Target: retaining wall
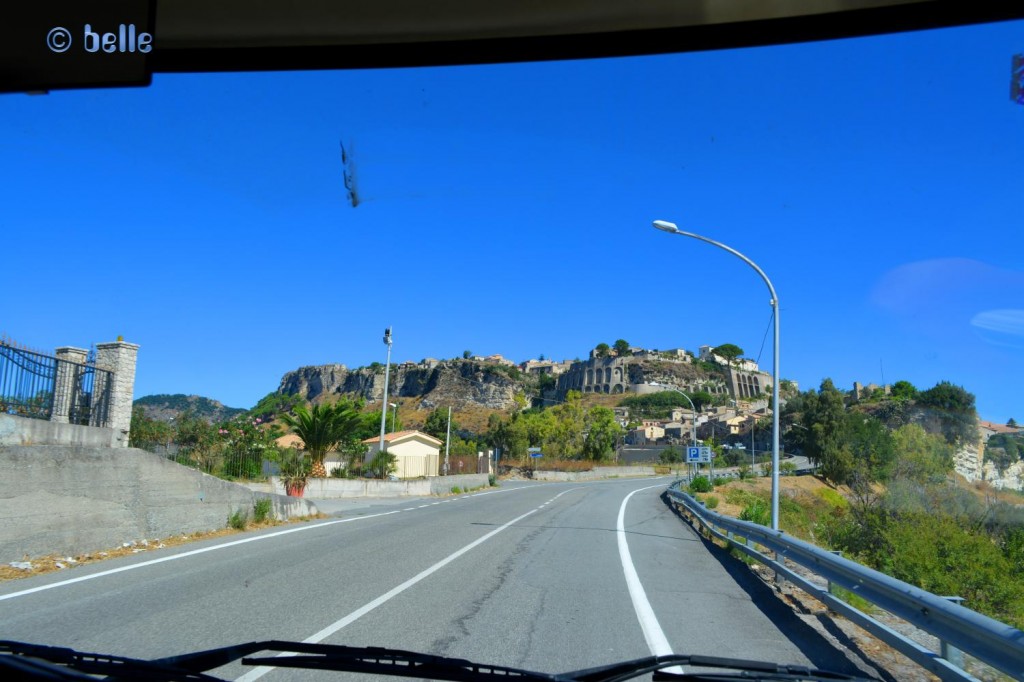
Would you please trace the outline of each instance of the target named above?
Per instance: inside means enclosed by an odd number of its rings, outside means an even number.
[[[656,472],[653,466],[634,466],[632,467],[602,467],[589,471],[572,472],[546,471],[538,470],[533,473],[534,480],[551,481],[584,481],[623,477],[631,477],[654,476]]]
[[[315,505],[305,500],[263,493],[188,468],[142,450],[129,448],[58,446],[0,446],[0,563],[56,553],[70,555],[103,550],[129,542],[225,528],[230,514],[242,508],[251,511],[255,498],[268,497],[274,501],[274,515],[279,519],[318,514]]]
[[[488,474],[468,474],[403,481],[387,481],[368,479],[315,478],[309,480],[304,491],[304,498],[319,499],[408,497],[421,497],[449,493],[454,486],[464,490],[488,486]],[[271,491],[284,496],[285,490],[278,477],[271,477]]]

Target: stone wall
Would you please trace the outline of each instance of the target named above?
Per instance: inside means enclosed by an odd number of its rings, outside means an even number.
[[[95,427],[0,414],[0,446],[37,445],[68,445],[98,447],[106,447],[121,446],[120,434],[109,428]]]
[[[52,554],[71,555],[113,548],[127,542],[225,528],[230,514],[241,509],[251,510],[257,496],[267,495],[202,473],[141,450],[121,447],[16,446],[0,448],[0,562]],[[317,514],[316,506],[304,500],[273,496],[275,513],[280,518]]]

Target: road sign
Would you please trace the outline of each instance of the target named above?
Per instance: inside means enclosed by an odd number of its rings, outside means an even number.
[[[533,458],[539,458],[543,456],[541,452],[537,451],[539,452],[534,452],[530,453],[530,457]]]
[[[708,463],[712,461],[712,451],[710,446],[701,446],[699,449],[701,462]]]
[[[700,447],[687,447],[686,460],[689,463],[696,463],[702,461],[700,458]]]

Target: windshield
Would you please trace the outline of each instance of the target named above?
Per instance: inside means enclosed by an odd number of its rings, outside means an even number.
[[[249,411],[272,394],[315,405],[342,401],[362,419],[359,455],[320,452],[321,480],[363,481],[358,497],[306,487],[306,521],[154,551],[153,544],[196,530],[180,516],[159,517],[165,499],[180,489],[199,510],[223,484],[281,493],[269,477],[285,473],[287,444],[266,440],[251,473],[225,470],[230,454],[174,460],[207,437],[173,430],[198,408],[138,413],[165,425],[167,438],[150,448],[165,466],[190,466],[223,479],[215,484],[151,480],[127,496],[140,469],[122,462],[57,485],[32,477],[0,500],[6,519],[35,518],[29,532],[4,540],[4,564],[66,553],[84,518],[93,558],[133,539],[126,556],[0,584],[0,637],[129,656],[158,657],[262,638],[391,647],[555,673],[670,652],[740,657],[877,675],[862,644],[837,639],[726,552],[701,540],[659,496],[681,470],[685,446],[707,444],[734,475],[771,463],[773,331],[777,329],[783,397],[797,402],[783,417],[782,453],[803,454],[797,466],[849,467],[821,475],[828,488],[855,484],[857,453],[845,465],[799,430],[815,431],[804,392],[884,403],[902,388],[962,387],[973,399],[971,424],[1011,442],[1022,408],[1017,378],[1024,355],[1024,232],[1020,228],[1024,108],[1012,93],[1014,55],[1024,52],[1024,21],[830,41],[669,55],[496,65],[267,73],[156,74],[147,88],[70,91],[0,97],[5,342],[46,355],[108,342],[138,345],[132,399],[197,396]],[[434,473],[483,477],[388,497],[365,486],[404,485],[421,474],[372,467],[387,433],[397,444],[409,432],[433,449]],[[1009,444],[992,461],[954,432],[942,477],[1019,490],[1021,463]],[[650,468],[571,480],[535,476],[548,459]],[[292,403],[244,414],[257,432],[273,421],[275,439],[297,431]],[[217,671],[229,678],[314,678],[322,674],[232,666]],[[811,519],[811,538],[870,560],[870,542],[854,546]],[[766,280],[728,250],[655,229],[655,219],[728,246],[760,267]],[[1020,627],[1024,604],[1018,593],[987,611]],[[671,406],[623,401],[680,388],[688,400]],[[233,414],[217,413],[209,439],[227,438]],[[1024,568],[1004,551],[1015,585],[1024,585]],[[869,412],[894,432],[912,421]],[[96,443],[67,442],[100,459]],[[227,525],[219,506],[209,527]]]

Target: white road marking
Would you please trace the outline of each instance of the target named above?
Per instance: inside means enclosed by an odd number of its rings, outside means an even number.
[[[337,520],[310,525],[305,525],[262,535],[250,537],[147,561],[74,578],[15,592],[0,596],[0,601],[6,600],[34,593],[136,569],[176,560],[220,549],[263,540],[284,535],[337,524],[345,523],[400,513],[398,510]]]
[[[671,655],[673,651],[656,617],[634,566],[628,546],[624,524],[624,516],[627,503],[632,496],[641,491],[660,486],[649,486],[634,491],[625,497],[620,507],[617,520],[618,549],[631,599],[649,649],[652,655],[658,656],[665,655]],[[672,672],[679,672],[673,668]]]
[[[439,570],[458,558],[519,521],[536,512],[536,509],[532,509],[479,538],[380,596],[304,640],[303,643],[318,643],[347,626]],[[253,682],[275,668],[270,666],[259,666],[237,678],[235,682]],[[293,654],[283,653],[277,657],[285,657]]]
[[[295,527],[262,535],[250,537],[185,552],[112,569],[6,594],[0,596],[0,601],[6,600],[115,574],[159,564],[238,545],[272,538],[322,527],[384,516],[412,510],[411,508],[404,510],[397,510]],[[525,486],[485,492],[478,495],[487,495],[528,489]],[[422,505],[417,508],[423,508],[439,504],[439,502]]]

